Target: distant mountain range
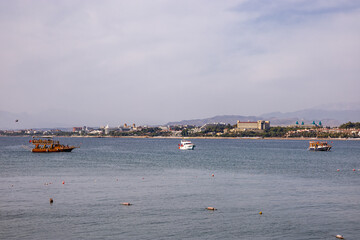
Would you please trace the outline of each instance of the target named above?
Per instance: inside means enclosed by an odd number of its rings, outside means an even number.
[[[313,120],[336,120],[342,123],[344,122],[353,121],[360,121],[360,110],[331,110],[307,109],[309,110],[305,110],[287,113],[275,112],[261,115],[261,117],[268,118],[276,118],[280,119],[293,118]]]
[[[324,126],[338,126],[349,121],[356,122],[360,122],[360,104],[355,104],[352,106],[338,106],[336,109],[333,104],[329,107],[325,106],[318,107],[318,109],[309,109],[287,113],[275,112],[264,114],[257,116],[228,115],[216,116],[208,118],[185,120],[174,122],[169,122],[165,125],[192,125],[201,126],[207,123],[218,123],[220,122],[233,125],[239,120],[242,121],[246,121],[269,120],[272,126],[286,126],[294,124],[297,121],[302,122],[303,120],[305,124],[311,124],[314,120],[317,124],[320,120]],[[54,110],[54,109],[35,114],[23,113],[12,113],[4,111],[0,111],[0,129],[13,129],[46,128],[70,128],[76,126],[97,126],[98,117],[94,114],[84,114],[61,110]],[[108,118],[102,116],[105,120]]]
[[[349,121],[356,122],[360,122],[360,110],[329,110],[307,109],[309,110],[304,110],[286,113],[277,112],[269,113],[258,116],[225,115],[202,119],[184,120],[177,122],[170,122],[166,125],[192,125],[201,126],[207,123],[217,123],[236,124],[237,121],[250,121],[265,120],[269,120],[272,126],[286,126],[294,124],[298,121],[300,122],[304,121],[305,124],[311,124],[314,120],[317,124],[320,120],[324,126],[330,126],[332,127],[341,125],[341,124]]]

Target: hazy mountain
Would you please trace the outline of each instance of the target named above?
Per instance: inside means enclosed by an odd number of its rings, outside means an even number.
[[[221,116],[217,116],[209,118],[200,119],[188,120],[184,120],[177,122],[170,122],[165,125],[192,125],[201,126],[205,124],[212,123],[222,123],[229,124],[233,125],[237,123],[238,119],[240,121],[248,122],[247,121],[268,120],[270,121],[272,126],[275,126],[280,125],[278,126],[294,124],[299,119],[295,118],[282,119],[274,118],[266,118],[254,116],[229,115],[223,115]]]
[[[324,104],[319,106],[315,106],[314,108],[297,111],[284,113],[278,112],[267,113],[260,115],[260,118],[268,119],[272,120],[272,125],[286,125],[287,120],[294,122],[295,121],[317,121],[315,122],[322,121],[323,125],[332,126],[337,126],[341,124],[349,121],[356,122],[360,122],[360,102],[355,102],[351,103],[340,103]]]
[[[309,109],[317,110],[316,109],[331,111],[347,110],[351,110],[355,111],[356,110],[360,110],[360,102],[349,102],[347,103],[340,102],[336,103],[331,103],[319,105]]]
[[[268,113],[257,116],[227,115],[217,116],[201,119],[184,120],[176,122],[170,122],[165,125],[192,125],[201,126],[207,123],[218,123],[220,122],[233,125],[239,120],[242,121],[247,121],[268,120],[271,122],[271,126],[287,126],[293,124],[297,121],[303,121],[307,124],[311,124],[314,120],[318,123],[320,120],[324,126],[338,126],[343,123],[350,121],[355,122],[360,122],[360,110],[355,103],[351,106],[346,106],[339,104],[330,109],[318,107],[317,108],[285,113],[277,112]],[[63,110],[57,110],[53,109],[34,114],[22,113],[12,113],[4,111],[0,111],[0,129],[17,129],[40,128],[70,128],[76,126],[99,126],[98,123],[93,121],[96,117],[95,113],[86,115],[74,112]],[[103,115],[104,121],[108,119]],[[352,106],[353,110],[349,110]]]
[[[184,120],[177,122],[170,122],[165,125],[192,125],[201,126],[207,123],[217,123],[236,124],[237,120],[244,121],[257,121],[259,117],[253,116],[248,116],[230,115],[224,115],[220,116],[217,116],[209,118],[202,119]]]
[[[354,121],[352,122],[360,121],[360,110],[336,110],[328,111],[330,110],[313,109],[310,109],[306,110],[298,111],[294,112],[284,113],[277,112],[264,114],[259,117],[266,118],[275,118],[279,119],[294,118],[300,119],[317,120],[335,120],[341,122]]]
[[[302,122],[303,121],[307,124],[311,124],[314,120],[317,124],[320,120],[324,126],[330,126],[332,127],[341,125],[341,124],[349,121],[356,122],[360,122],[360,110],[328,110],[310,109],[305,110],[286,113],[277,112],[269,113],[258,116],[225,115],[221,116],[217,116],[209,118],[189,120],[184,120],[177,122],[170,122],[166,125],[195,125],[199,126],[203,125],[207,123],[211,123],[220,122],[228,124],[236,124],[237,120],[244,121],[270,120],[272,126],[286,126],[290,125],[295,124],[296,121]]]

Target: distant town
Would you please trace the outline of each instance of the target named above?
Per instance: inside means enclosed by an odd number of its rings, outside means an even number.
[[[96,128],[83,126],[84,127],[74,127],[68,130],[60,129],[34,129],[12,130],[0,130],[0,136],[35,136],[48,135],[74,137],[80,136],[87,137],[173,137],[177,138],[182,137],[207,137],[251,138],[323,138],[360,138],[360,122],[349,122],[336,127],[329,127],[323,126],[321,122],[317,122],[313,121],[312,123],[296,122],[292,125],[286,126],[271,126],[269,121],[260,120],[256,121],[238,121],[234,124],[218,123],[208,123],[201,126],[190,125],[148,126],[136,126],[136,124],[125,124],[115,127],[111,127],[108,125]]]

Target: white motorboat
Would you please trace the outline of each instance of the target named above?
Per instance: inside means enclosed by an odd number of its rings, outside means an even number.
[[[177,145],[179,145],[179,149],[184,150],[192,150],[196,147],[195,146],[191,141],[187,140],[181,140],[181,143]]]

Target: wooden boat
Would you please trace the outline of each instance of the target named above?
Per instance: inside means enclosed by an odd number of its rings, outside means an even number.
[[[320,142],[310,141],[309,144],[309,150],[316,151],[331,151],[329,150],[333,147],[326,142]]]
[[[34,146],[34,148],[30,150],[32,151],[30,152],[42,153],[61,152],[70,152],[75,148],[80,148],[75,146],[63,145],[58,142],[60,141],[55,141],[54,142],[53,137],[42,137],[36,138],[32,137],[34,138],[28,142],[32,143]]]

